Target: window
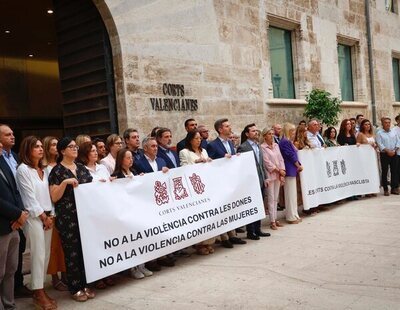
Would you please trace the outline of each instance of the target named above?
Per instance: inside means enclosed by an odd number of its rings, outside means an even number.
[[[385,0],[385,4],[386,10],[397,14],[398,11],[397,6],[397,0]]]
[[[341,93],[341,97],[343,101],[354,101],[353,83],[352,70],[351,46],[346,45],[342,44],[338,44],[338,53],[339,75]]]
[[[291,31],[273,27],[269,27],[269,46],[271,70],[271,76],[273,88],[273,94],[274,98],[282,98],[295,99],[293,66],[292,57]]]
[[[395,101],[400,101],[400,63],[399,65],[400,60],[396,58],[392,58],[393,77],[394,93],[395,97]]]

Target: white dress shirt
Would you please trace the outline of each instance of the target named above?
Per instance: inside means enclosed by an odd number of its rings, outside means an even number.
[[[225,148],[228,154],[232,154],[232,153],[228,140],[225,140],[220,137],[218,137],[221,141]]]
[[[158,166],[155,158],[154,160],[153,160],[149,158],[145,153],[144,155],[145,157],[149,163],[153,170],[153,172],[157,172],[158,170]]]
[[[39,176],[36,169],[30,167],[23,163],[17,168],[17,175],[16,179],[18,188],[19,189],[24,206],[29,213],[33,217],[37,217],[45,211],[51,211],[54,215],[54,209],[51,201],[49,189],[48,176],[48,170],[44,168],[43,181]]]
[[[307,137],[310,143],[312,149],[313,148],[321,148],[323,147],[323,143],[320,141],[323,141],[322,137],[320,137],[318,132],[315,134],[314,134],[309,131],[307,131]]]
[[[104,165],[107,169],[110,175],[114,172],[116,163],[115,158],[109,153],[105,158],[101,159],[100,164]]]
[[[87,166],[85,166],[88,170],[93,178],[92,182],[103,180],[109,180],[110,176],[110,174],[107,169],[103,164],[97,164],[96,162],[95,167],[95,169],[90,168]]]

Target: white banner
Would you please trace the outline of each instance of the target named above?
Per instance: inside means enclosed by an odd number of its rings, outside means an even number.
[[[204,164],[197,164],[170,170],[166,173],[158,172],[110,182],[96,182],[80,185],[75,190],[75,194],[84,259],[87,281],[91,282],[200,242],[236,228],[264,218],[265,214],[253,153],[249,152],[227,159],[221,159]]]
[[[299,151],[299,160],[305,169],[300,174],[301,185],[304,209],[307,210],[322,204],[329,203],[352,196],[379,192],[380,184],[376,151],[369,145],[360,145],[359,147],[355,146],[348,146],[332,147],[324,149],[307,149]]]

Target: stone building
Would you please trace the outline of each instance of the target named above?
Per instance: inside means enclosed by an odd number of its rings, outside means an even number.
[[[100,14],[108,34],[112,54],[114,111],[117,123],[110,131],[122,131],[128,127],[138,128],[142,136],[148,133],[156,125],[166,126],[172,129],[176,141],[184,136],[183,121],[192,116],[200,123],[207,125],[211,129],[216,118],[229,117],[235,132],[239,132],[247,123],[256,122],[260,128],[279,122],[291,121],[296,123],[302,119],[306,94],[314,88],[322,88],[343,99],[343,117],[349,117],[361,113],[374,120],[384,115],[394,116],[400,112],[399,68],[400,50],[400,37],[397,32],[400,27],[399,0],[198,0],[145,0],[141,1],[119,0],[93,0],[94,6]],[[89,108],[72,114],[72,122],[82,114],[91,113]],[[65,97],[60,103],[63,116],[65,125]],[[63,6],[56,7],[55,14],[59,14]]]

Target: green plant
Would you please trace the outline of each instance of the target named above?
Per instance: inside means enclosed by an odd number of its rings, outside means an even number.
[[[309,119],[314,118],[318,119],[324,124],[328,126],[335,125],[337,124],[339,119],[338,117],[341,110],[340,103],[341,105],[341,100],[336,97],[332,97],[330,93],[324,90],[318,89],[314,89],[309,93],[307,94],[306,99],[307,104],[305,108],[304,116],[308,117]]]

